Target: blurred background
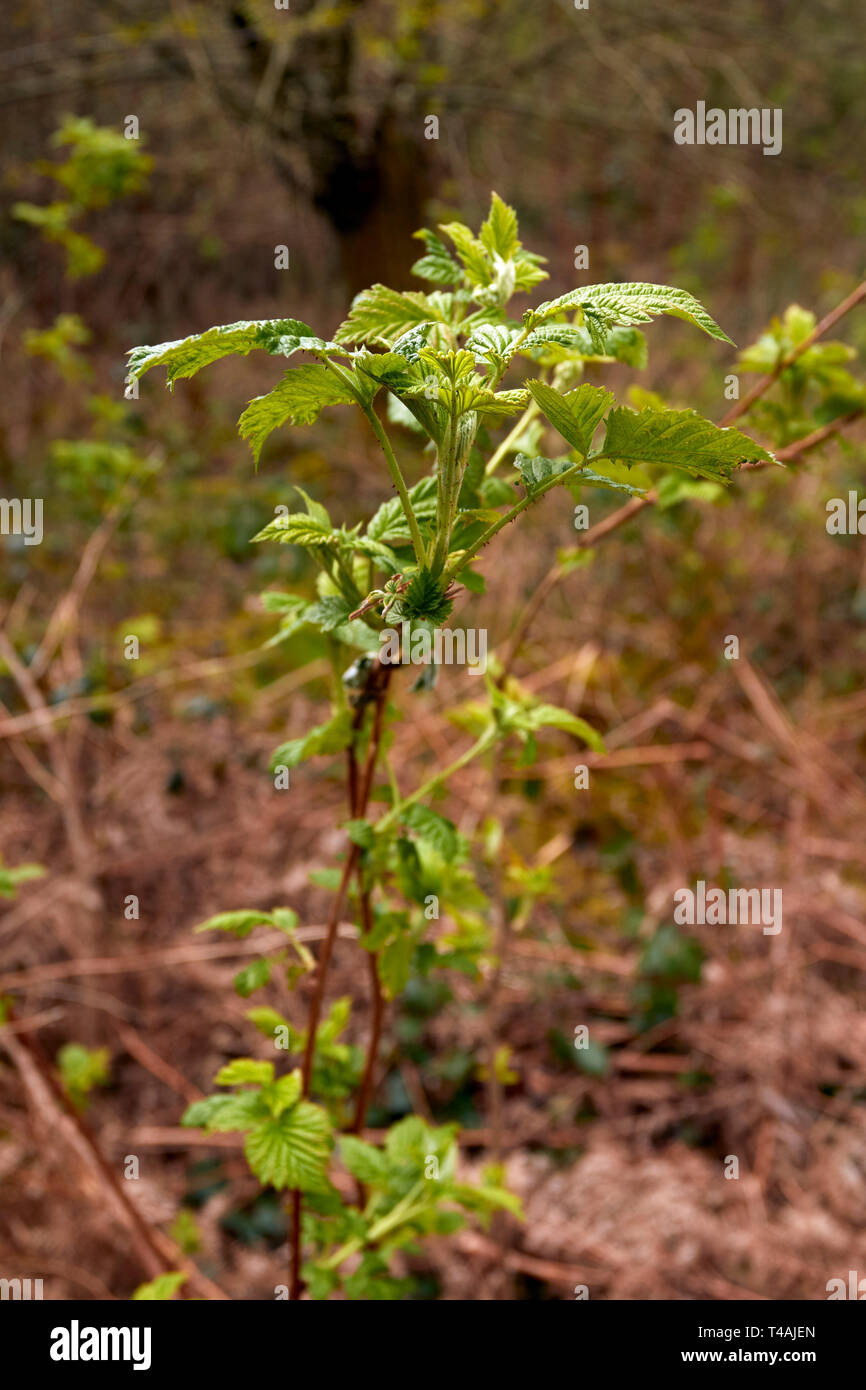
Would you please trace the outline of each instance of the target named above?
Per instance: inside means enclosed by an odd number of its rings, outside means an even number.
[[[860,6],[846,0],[591,4],[464,0],[262,3],[20,0],[0,18],[2,139],[0,495],[45,499],[43,543],[0,537],[0,846],[7,870],[37,862],[44,876],[0,881],[0,992],[16,1002],[0,1072],[0,1271],[45,1278],[45,1298],[126,1298],[144,1276],[133,1247],[16,1039],[37,1039],[115,1171],[137,1154],[136,1208],[234,1298],[270,1298],[286,1241],[282,1204],[250,1179],[235,1139],[179,1130],[178,1117],[223,1061],[256,1045],[231,984],[244,950],[192,937],[192,926],[217,910],[291,902],[316,936],[329,896],[308,878],[342,850],[340,768],[314,763],[298,796],[276,793],[266,768],[272,747],[325,716],[328,664],[314,635],[264,649],[276,626],[256,596],[274,586],[312,594],[314,579],[299,551],[248,543],[298,483],[349,526],[369,515],[389,492],[375,441],[348,412],[327,412],[313,430],[273,434],[257,471],[235,430],[239,410],[281,374],[266,358],[224,362],[166,394],[155,374],[124,399],[125,351],[238,319],[295,316],[328,337],[358,290],[376,281],[412,288],[413,230],[457,218],[477,227],[494,189],[518,210],[523,243],[548,257],[545,299],[581,283],[625,279],[677,284],[696,294],[741,348],[766,337],[750,363],[771,365],[803,319],[789,305],[822,317],[863,279],[866,70]],[[554,732],[535,768],[468,769],[456,782],[447,813],[489,850],[481,878],[509,945],[496,979],[416,974],[389,1018],[372,1127],[412,1111],[463,1125],[468,1168],[500,1153],[528,1220],[487,1236],[465,1232],[410,1263],[418,1299],[566,1299],[583,1283],[594,1298],[815,1299],[863,1262],[866,924],[864,913],[866,568],[858,535],[827,535],[825,502],[862,486],[864,434],[856,421],[792,463],[638,516],[560,581],[525,627],[514,669],[531,689],[586,716],[608,740],[585,791],[573,787],[579,749]],[[802,361],[744,421],[756,438],[781,446],[861,410],[866,309],[854,308],[826,338],[846,346]],[[575,543],[570,498],[558,493],[529,516],[520,540],[484,552],[487,595],[463,595],[458,616],[502,649],[560,550]],[[723,417],[726,377],[751,365],[675,319],[651,325],[649,366],[592,372],[634,405],[656,399]],[[674,926],[672,892],[696,881],[783,888],[784,931]],[[784,150],[674,144],[673,112],[697,103],[784,110]],[[400,726],[397,757],[421,774],[463,746],[444,710],[476,690],[452,667]],[[355,989],[357,948],[340,941],[333,994]],[[491,1035],[504,1050],[495,1117],[482,1058]],[[593,521],[616,508],[615,494],[593,494]],[[427,467],[410,440],[403,448],[412,479]],[[723,659],[727,635],[740,637],[740,661]],[[141,641],[133,671],[123,646],[130,633]],[[365,1037],[363,999],[347,1037]],[[571,1040],[583,1023],[594,1043],[583,1052]]]

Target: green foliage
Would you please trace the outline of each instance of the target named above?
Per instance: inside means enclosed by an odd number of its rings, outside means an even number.
[[[728,343],[732,341],[693,296],[681,289],[645,283],[595,285],[576,289],[542,304],[524,316],[524,325],[533,329],[566,311],[577,313],[598,352],[605,353],[606,333],[613,328],[645,323],[660,315],[670,315],[686,320],[716,339]]]
[[[728,481],[734,470],[745,463],[773,463],[773,455],[738,430],[721,429],[692,411],[661,410],[649,409],[637,413],[623,407],[611,411],[600,456],[632,466],[636,464],[657,464],[682,470],[692,475],[716,481]]]
[[[79,1043],[66,1043],[59,1051],[56,1059],[64,1089],[76,1110],[83,1111],[86,1107],[90,1093],[96,1086],[106,1086],[110,1078],[110,1051],[106,1048],[90,1049]]]
[[[222,358],[260,349],[273,356],[311,355],[244,410],[238,426],[257,459],[274,429],[311,424],[328,405],[355,406],[383,452],[390,488],[367,524],[337,525],[323,506],[298,488],[304,510],[281,508],[252,539],[295,547],[315,574],[315,593],[266,592],[261,605],[279,620],[271,645],[286,644],[311,628],[334,668],[331,718],[281,744],[272,755],[272,771],[339,755],[351,778],[344,867],[310,875],[317,886],[337,892],[318,969],[324,972],[343,913],[353,915],[371,973],[377,1010],[454,970],[474,979],[494,964],[491,905],[475,878],[471,843],[434,804],[455,773],[495,750],[527,767],[547,740],[605,753],[602,735],[577,714],[539,699],[490,659],[480,696],[449,712],[471,742],[412,791],[400,790],[401,772],[385,761],[394,717],[392,674],[376,658],[384,626],[396,620],[427,636],[449,620],[457,592],[482,593],[485,579],[471,563],[502,529],[557,486],[592,487],[642,498],[652,477],[666,506],[729,481],[739,466],[773,462],[771,453],[747,437],[643,393],[638,411],[616,404],[613,391],[582,379],[586,364],[646,366],[647,342],[639,327],[660,315],[679,317],[724,344],[731,342],[699,302],[680,288],[643,284],[583,286],[511,318],[509,302],[546,278],[541,259],[521,246],[516,213],[495,194],[478,234],[457,220],[417,234],[425,249],[413,271],[432,288],[400,291],[378,284],[358,295],[330,341],[294,318],[233,324],[130,353],[131,377],[163,365],[169,385]],[[273,1061],[238,1057],[219,1070],[215,1084],[227,1088],[190,1105],[182,1122],[212,1132],[240,1131],[249,1167],[264,1186],[303,1193],[304,1282],[312,1298],[386,1299],[406,1298],[411,1285],[394,1274],[394,1254],[502,1209],[519,1216],[519,1205],[492,1172],[473,1185],[459,1180],[456,1129],[408,1115],[389,1127],[380,1146],[361,1138],[370,1079],[376,1077],[375,1030],[366,1054],[353,1040],[350,998],[325,1006],[316,975],[305,1029],[265,1002],[246,1013],[259,1033],[303,1066],[277,1077]],[[315,962],[298,938],[292,910],[222,912],[196,928],[248,937],[257,927],[277,928],[288,941],[245,964],[234,981],[241,996],[271,988],[282,965],[289,990]],[[660,934],[648,945],[635,998],[637,1026],[649,1026],[680,981],[698,968],[691,945]],[[550,865],[526,863],[513,851],[501,877],[511,921],[521,927],[536,903],[557,893]],[[389,432],[393,425],[424,437],[430,462],[426,474],[409,486]],[[570,1064],[602,1077],[610,1064],[603,1047],[578,1056],[566,1041]],[[493,1056],[492,1071],[503,1087],[517,1080],[504,1045]],[[486,825],[476,834],[491,865],[503,849]],[[550,427],[564,439],[568,452],[551,458],[542,447]],[[426,669],[415,690],[430,689],[436,668]],[[469,1055],[467,1074],[478,1076],[478,1061]],[[585,563],[584,549],[562,563]]]
[[[0,858],[0,896],[10,898],[15,897],[18,885],[44,876],[46,870],[41,866],[34,863],[27,863],[12,867],[3,865],[2,855]]]
[[[153,367],[165,366],[169,387],[178,379],[192,377],[203,368],[227,356],[245,356],[257,349],[275,355],[289,357],[298,351],[320,351],[336,347],[315,336],[312,329],[297,319],[273,319],[275,320],[243,321],[211,329],[188,338],[151,347],[136,348],[129,353],[128,376],[137,380]]]
[[[61,186],[64,197],[45,205],[21,201],[12,206],[13,216],[37,228],[45,240],[62,245],[65,251],[68,277],[74,279],[93,274],[103,266],[106,254],[90,238],[74,229],[74,224],[88,211],[105,207],[112,202],[141,190],[145,185],[153,161],[142,150],[140,140],[132,140],[108,127],[98,127],[88,118],[68,117],[53,137],[54,146],[70,148],[67,158],[61,163],[41,162],[36,168]]]
[[[795,354],[800,354],[780,371],[777,391],[761,399],[750,413],[757,426],[771,436],[774,442],[783,445],[850,413],[859,412],[866,408],[866,388],[846,366],[857,356],[855,349],[841,342],[821,340],[803,348],[817,326],[816,315],[796,305],[791,305],[781,318],[774,318],[755,343],[741,352],[736,366],[738,371],[763,375],[775,372]]]
[[[438,626],[449,616],[453,606],[453,601],[446,596],[447,584],[426,569],[417,573],[412,579],[405,593],[399,601],[400,616],[408,620],[417,619]]]
[[[139,1286],[131,1296],[134,1301],[170,1301],[189,1277],[184,1271],[173,1271],[162,1274],[150,1281]]]
[[[292,1072],[275,1080],[273,1063],[239,1058],[218,1072],[216,1084],[232,1086],[251,1084],[253,1089],[237,1091],[231,1095],[213,1095],[192,1104],[182,1117],[182,1125],[202,1128],[209,1132],[244,1132],[244,1152],[251,1169],[263,1185],[281,1190],[289,1187],[311,1192],[328,1190],[327,1167],[332,1143],[331,1124],[326,1110],[300,1097],[302,1089],[300,1072]]]

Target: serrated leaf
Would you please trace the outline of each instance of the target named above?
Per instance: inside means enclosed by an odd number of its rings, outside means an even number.
[[[509,359],[513,342],[519,335],[518,329],[500,325],[483,325],[472,332],[466,342],[466,347],[473,355],[498,368],[502,367]]]
[[[389,1166],[383,1151],[351,1135],[344,1135],[339,1139],[340,1155],[344,1165],[352,1175],[365,1184],[382,1185],[386,1182],[389,1174]]]
[[[328,512],[324,506],[309,496],[303,488],[295,484],[295,490],[301,497],[304,502],[307,512],[314,520],[330,527],[332,524]]]
[[[243,1091],[232,1095],[213,1095],[194,1102],[188,1107],[181,1119],[181,1126],[202,1128],[210,1132],[230,1132],[247,1130],[267,1115],[268,1111],[259,1091]]]
[[[338,545],[337,534],[329,524],[305,513],[281,513],[252,538],[253,544],[268,540],[289,544],[296,544],[307,548],[334,547]]]
[[[299,1068],[289,1073],[283,1075],[274,1082],[264,1085],[262,1089],[262,1097],[274,1117],[279,1117],[286,1111],[297,1104],[302,1094],[303,1086],[302,1073]]]
[[[454,824],[449,820],[430,808],[416,802],[405,810],[401,816],[403,824],[413,831],[421,839],[429,842],[444,859],[449,860],[457,858],[461,851],[461,838]]]
[[[393,543],[411,538],[405,514],[399,497],[392,497],[381,505],[368,524],[367,536],[375,540],[388,540]],[[412,509],[419,523],[433,520],[436,514],[437,498],[437,480],[433,475],[422,479],[409,490],[409,497]]]
[[[529,456],[519,453],[514,460],[515,467],[519,470],[524,485],[530,493],[535,492],[539,486],[553,478],[574,470],[576,466],[574,460],[569,457],[550,459],[543,456]],[[568,481],[572,486],[581,485],[600,486],[613,490],[622,491],[631,496],[645,496],[645,490],[620,479],[613,478],[586,467],[581,467],[579,471],[573,472]]]
[[[246,1058],[236,1058],[222,1067],[214,1079],[214,1084],[228,1086],[246,1083],[260,1085],[273,1081],[274,1067],[273,1062]]]
[[[471,283],[475,286],[490,284],[491,276],[491,268],[486,247],[480,239],[476,238],[469,227],[457,221],[446,224],[440,224],[440,230],[453,242],[459,258]]]
[[[695,298],[683,289],[642,282],[600,284],[576,289],[538,306],[526,316],[528,323],[534,327],[565,311],[582,310],[590,335],[602,330],[600,350],[604,350],[603,331],[618,326],[633,326],[646,322],[659,315],[672,315],[693,323],[714,338],[728,343],[732,342]]]
[[[251,1169],[262,1184],[281,1190],[289,1188],[315,1192],[327,1190],[327,1168],[331,1144],[329,1118],[322,1108],[308,1101],[302,1101],[278,1117],[272,1117],[258,1125],[246,1136],[244,1152]]]
[[[518,221],[516,211],[503,201],[495,191],[491,196],[491,204],[488,218],[480,227],[479,238],[490,254],[497,254],[504,260],[510,260],[519,246],[518,235]]]
[[[351,611],[351,605],[345,599],[338,595],[328,595],[318,600],[307,608],[305,614],[305,621],[318,627],[324,632],[331,632],[348,620]]]
[[[240,417],[238,428],[240,434],[250,445],[257,464],[265,441],[274,430],[286,424],[305,425],[312,423],[324,407],[342,404],[356,404],[356,398],[346,384],[321,364],[310,364],[288,370],[280,382],[268,393],[253,399]]]
[[[728,481],[736,466],[748,462],[774,462],[773,456],[747,436],[734,429],[719,427],[690,410],[683,411],[647,409],[639,413],[620,407],[610,412],[605,439],[598,456],[629,464],[660,464],[715,481]]]
[[[419,277],[435,283],[446,285],[458,285],[462,279],[462,269],[451,256],[443,242],[431,230],[423,229],[414,233],[415,237],[424,241],[426,250],[424,255],[411,266],[411,273]]]
[[[529,399],[526,391],[522,389],[515,389],[496,392],[492,392],[484,388],[476,388],[466,401],[465,409],[475,411],[488,422],[497,423],[525,409]]]
[[[563,395],[541,381],[531,380],[526,383],[529,391],[546,418],[562,435],[570,445],[586,457],[590,452],[595,431],[614,400],[613,392],[586,383]]]
[[[261,349],[273,355],[289,356],[299,350],[314,351],[335,350],[339,345],[319,339],[309,326],[297,319],[274,319],[257,321],[240,321],[232,324],[214,327],[186,338],[151,346],[135,347],[128,355],[128,375],[136,380],[153,367],[165,365],[169,386],[177,379],[192,377],[203,368],[229,355],[245,356],[255,349]]]
[[[427,296],[417,291],[398,292],[378,283],[368,289],[361,291],[353,300],[348,317],[335,332],[334,337],[337,343],[362,343],[382,345],[388,347],[415,325],[432,320],[442,320],[442,315],[435,310]]]
[[[599,340],[596,334],[595,343],[587,328],[569,323],[546,323],[533,330],[520,346],[519,352],[534,356],[540,351],[542,356],[555,361],[592,360],[615,360],[636,368],[644,369],[648,361],[648,348],[645,336],[639,329],[632,327],[616,327],[604,333],[600,352],[598,346]]]
[[[520,473],[522,481],[528,492],[534,493],[540,485],[577,467],[576,461],[568,457],[552,459],[540,455],[531,457],[521,453],[516,456],[514,463]]]

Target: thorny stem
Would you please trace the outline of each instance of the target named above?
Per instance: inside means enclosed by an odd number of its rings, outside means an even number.
[[[430,568],[434,574],[440,573],[444,567],[449,551],[453,511],[453,500],[455,465],[457,445],[457,420],[452,412],[445,449],[440,453],[437,498],[436,537],[430,560]]]
[[[349,848],[327,925],[317,968],[313,994],[308,1009],[306,1041],[302,1066],[302,1094],[306,1098],[309,1094],[315,1055],[316,1038],[322,1007],[328,970],[339,923],[352,875],[357,871],[360,855],[359,847],[353,843]],[[388,687],[393,668],[377,662],[372,668],[355,713],[354,732],[359,732],[366,705],[364,694],[375,699],[373,718],[366,760],[360,780],[354,755],[350,756],[349,768],[350,810],[353,815],[364,815],[369,799],[376,762],[379,754]],[[299,1300],[303,1288],[300,1275],[301,1251],[302,1193],[296,1188],[291,1195],[292,1218],[290,1299]],[[373,1060],[368,1063],[372,1077]]]

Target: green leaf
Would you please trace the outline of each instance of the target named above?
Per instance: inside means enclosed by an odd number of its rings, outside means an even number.
[[[545,727],[554,727],[573,734],[580,738],[596,752],[603,754],[605,750],[603,739],[586,721],[568,711],[549,704],[540,704],[532,707],[526,712],[529,728],[538,729]]]
[[[344,1135],[339,1140],[340,1154],[343,1162],[348,1171],[361,1182],[368,1184],[381,1185],[387,1181],[389,1166],[382,1150],[351,1135]]]
[[[418,277],[435,283],[447,285],[458,285],[462,279],[462,269],[451,256],[444,244],[430,229],[423,229],[414,233],[415,238],[422,240],[426,249],[425,254],[411,266],[411,273]]]
[[[597,486],[624,492],[633,497],[644,497],[647,490],[622,479],[612,477],[589,468],[583,468],[572,480],[574,485],[585,486],[583,485]]]
[[[275,770],[278,766],[294,767],[314,756],[335,754],[348,748],[353,739],[352,715],[350,711],[341,711],[326,723],[315,727],[302,737],[288,741],[276,749],[271,760],[271,771]]]
[[[519,335],[519,330],[505,326],[483,325],[474,331],[466,341],[466,347],[477,359],[481,359],[501,372],[510,359],[512,344]]]
[[[311,498],[299,485],[295,484],[295,491],[300,495],[304,502],[308,515],[318,522],[329,527],[332,525],[329,515],[325,507],[320,503]]]
[[[403,934],[390,941],[381,951],[378,963],[378,971],[381,982],[389,998],[394,999],[405,990],[409,979],[411,962],[414,951],[414,944],[409,934]]]
[[[353,300],[348,318],[340,325],[334,336],[337,343],[360,343],[377,344],[391,347],[393,343],[416,324],[433,319],[443,321],[442,315],[423,292],[414,291],[398,292],[378,283],[368,289],[361,291]]]
[[[531,379],[526,384],[535,401],[547,419],[558,430],[571,446],[586,457],[590,452],[595,431],[614,400],[613,392],[585,383],[574,390],[563,395],[544,383]]]
[[[305,425],[314,422],[322,409],[328,406],[356,403],[356,397],[347,385],[322,364],[309,364],[290,369],[270,392],[251,401],[239,419],[239,434],[249,443],[257,464],[266,439],[276,429],[286,424]]]
[[[534,327],[566,311],[581,310],[591,335],[601,331],[601,350],[604,350],[603,332],[616,326],[632,326],[647,322],[658,315],[669,314],[691,322],[717,340],[732,342],[695,298],[682,289],[647,283],[608,283],[579,288],[539,305],[524,318],[529,327]]]
[[[216,327],[186,338],[153,346],[138,346],[129,353],[128,376],[137,379],[153,367],[165,365],[169,386],[177,379],[191,377],[203,368],[229,355],[245,356],[255,349],[261,349],[273,355],[289,356],[298,350],[317,351],[338,349],[336,343],[327,343],[315,336],[312,328],[297,319],[275,319],[258,321],[243,321]]]
[[[419,838],[430,843],[443,858],[450,860],[458,857],[461,853],[461,838],[453,823],[435,811],[416,802],[405,810],[401,816],[404,825],[415,832]]]
[[[393,544],[402,541],[408,541],[411,537],[400,498],[395,496],[383,503],[368,523],[366,536],[378,540],[386,540]],[[429,476],[422,479],[410,489],[408,494],[414,514],[419,522],[432,522],[436,515],[438,482],[435,476]]]
[[[42,866],[35,863],[27,863],[13,867],[5,867],[0,860],[0,897],[13,897],[19,884],[39,878],[45,875],[45,870]]]
[[[528,492],[533,493],[544,483],[577,467],[576,461],[569,457],[552,459],[542,456],[530,457],[521,453],[516,456],[514,463],[520,473],[522,481]]]
[[[616,327],[604,334],[602,343],[592,337],[586,327],[569,323],[547,323],[533,330],[520,346],[518,352],[555,360],[616,360],[637,368],[645,368],[648,361],[647,339],[639,329],[632,327]]]
[[[202,1128],[209,1132],[227,1132],[248,1130],[269,1114],[260,1091],[241,1091],[232,1095],[213,1095],[194,1102],[188,1107],[181,1119],[181,1126]]]
[[[440,224],[440,230],[453,242],[460,260],[471,283],[475,286],[490,284],[491,276],[491,269],[486,248],[483,242],[476,238],[469,227],[459,222],[452,222],[447,224]]]
[[[196,926],[194,932],[199,933],[213,930],[230,932],[240,939],[247,937],[257,925],[270,925],[271,918],[269,913],[252,910],[237,910],[217,914]]]
[[[260,1006],[246,1011],[245,1017],[250,1020],[258,1031],[273,1041],[278,1030],[284,1028],[290,1033],[290,1026],[287,1020],[277,1011],[267,1006]]]
[[[504,202],[495,191],[491,197],[491,205],[488,218],[482,225],[479,232],[480,240],[491,255],[496,253],[504,260],[510,260],[519,246],[518,233],[518,220],[515,210]]]
[[[351,841],[363,849],[372,849],[375,843],[375,832],[370,822],[364,819],[353,819],[345,823],[343,828]]]
[[[293,937],[299,920],[298,914],[295,910],[286,907],[274,908],[269,919],[273,926],[288,936]]]
[[[253,543],[269,540],[289,544],[296,544],[306,548],[337,547],[339,543],[335,532],[329,524],[305,513],[281,513],[252,538]],[[296,596],[285,596],[291,598]]]
[[[247,1058],[237,1058],[222,1067],[214,1079],[215,1084],[226,1086],[247,1083],[260,1085],[273,1081],[274,1063],[269,1061],[263,1061]]]
[[[271,971],[271,961],[265,957],[254,960],[238,972],[233,981],[236,992],[242,997],[246,997],[269,982]]]
[[[528,492],[532,493],[552,478],[558,477],[575,469],[575,461],[569,457],[551,459],[541,456],[529,456],[519,453],[513,461],[521,474],[521,479]],[[589,467],[582,467],[569,478],[569,484],[573,486],[583,485],[598,486],[625,492],[631,496],[645,496],[645,490],[628,482],[599,473]]]
[[[606,436],[599,455],[632,466],[636,464],[658,464],[683,470],[691,475],[704,477],[717,481],[728,481],[735,467],[747,462],[774,462],[773,455],[738,430],[720,428],[691,410],[643,410],[639,414],[621,406],[613,410],[608,419]]]
[[[131,1296],[133,1301],[166,1301],[171,1300],[179,1289],[188,1279],[187,1273],[180,1271],[173,1271],[159,1275],[154,1279],[138,1286]]]
[[[290,1073],[283,1075],[274,1082],[264,1085],[262,1089],[262,1097],[273,1116],[277,1118],[290,1108],[295,1106],[301,1097],[303,1086],[302,1073],[299,1068]]]
[[[327,1168],[331,1143],[329,1118],[322,1108],[308,1101],[301,1102],[277,1117],[271,1117],[254,1128],[246,1137],[244,1151],[250,1167],[261,1183],[279,1190],[290,1188],[316,1192],[327,1190]]]
[[[331,632],[347,621],[352,610],[346,599],[336,595],[330,595],[322,598],[307,608],[305,615],[305,622],[318,626],[323,632]]]

